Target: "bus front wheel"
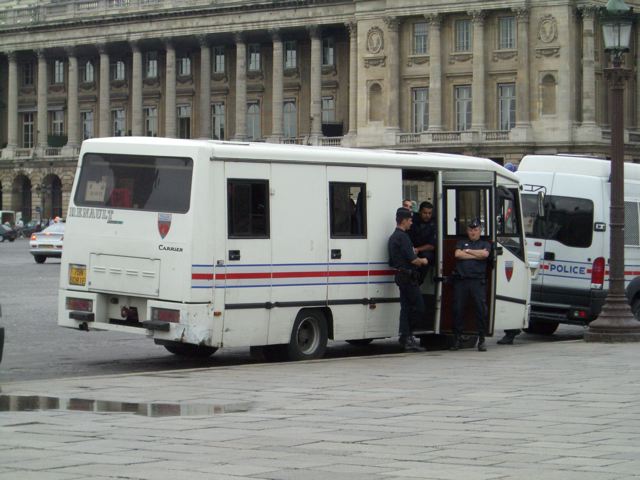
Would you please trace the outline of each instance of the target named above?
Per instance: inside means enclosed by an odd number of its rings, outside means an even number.
[[[302,310],[298,314],[294,323],[289,344],[287,346],[287,355],[290,360],[308,360],[322,357],[325,353],[328,336],[328,330],[325,316],[320,312],[313,310]]]

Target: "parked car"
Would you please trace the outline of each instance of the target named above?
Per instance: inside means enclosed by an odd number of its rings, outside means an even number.
[[[17,237],[17,233],[13,228],[9,227],[4,224],[0,224],[0,234],[1,238],[0,242],[5,242],[3,241],[8,240],[11,242],[15,241]]]
[[[60,258],[62,254],[65,223],[56,223],[49,226],[42,231],[41,232],[33,233],[30,238],[30,252],[34,257],[36,263],[44,263],[48,257],[55,257]]]

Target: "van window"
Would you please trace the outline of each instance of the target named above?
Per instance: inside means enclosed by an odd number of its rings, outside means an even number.
[[[445,207],[446,229],[445,234],[448,236],[467,236],[467,226],[470,221],[474,219],[479,219],[482,224],[481,236],[491,236],[491,226],[488,221],[489,217],[488,209],[490,204],[490,189],[482,187],[448,187],[445,192]]]
[[[332,238],[340,237],[366,238],[366,188],[364,183],[353,183],[331,182],[329,195],[330,201],[330,229]]]
[[[592,200],[552,195],[545,196],[544,208],[545,216],[541,218],[537,216],[537,197],[533,195],[522,195],[523,213],[525,220],[525,233],[527,237],[540,238],[548,240],[555,240],[569,247],[586,248],[592,244],[594,207]]]
[[[639,217],[638,209],[640,204],[637,202],[624,201],[624,244],[628,246],[640,246]]]
[[[267,180],[232,179],[228,179],[227,185],[228,211],[228,238],[269,238],[269,194],[269,185]]]
[[[90,207],[105,207],[169,213],[185,213],[189,210],[192,178],[193,162],[191,158],[184,158],[86,153],[83,158],[79,180],[74,199],[75,205]]]

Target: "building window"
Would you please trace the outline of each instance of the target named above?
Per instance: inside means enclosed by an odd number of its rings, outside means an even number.
[[[178,76],[186,77],[191,75],[191,61],[189,56],[184,56],[179,58],[178,57],[177,66],[177,72]]]
[[[322,39],[322,66],[333,66],[335,61],[334,54],[335,47],[334,46],[334,37],[326,37]]]
[[[65,65],[63,60],[54,60],[53,69],[53,84],[64,84],[64,69]]]
[[[413,132],[422,132],[427,130],[429,118],[428,115],[428,88],[414,88],[412,91],[412,124]]]
[[[366,185],[363,183],[353,183],[331,182],[329,186],[330,230],[331,238],[343,237],[366,238],[367,229],[366,224]]]
[[[64,135],[64,111],[60,110],[56,110],[51,112],[51,132],[53,136],[60,136]]]
[[[92,61],[88,60],[80,66],[80,76],[82,83],[94,83],[95,73],[94,66]]]
[[[191,138],[190,128],[191,118],[191,106],[187,105],[178,106],[178,137],[183,139],[187,139]]]
[[[88,139],[93,138],[94,126],[94,122],[93,111],[82,111],[81,114],[82,129],[83,135],[82,139],[84,140]]]
[[[116,81],[124,81],[126,77],[125,72],[125,64],[123,60],[118,60],[110,65],[111,80]]]
[[[297,43],[294,39],[293,41],[284,41],[284,68],[289,69],[295,69],[297,66]]]
[[[143,108],[144,115],[145,135],[151,137],[158,137],[158,110],[156,106],[148,106]]]
[[[323,96],[322,99],[321,115],[322,123],[325,124],[335,122],[335,100],[333,96]]]
[[[243,237],[248,238],[269,238],[269,184],[267,180],[228,179],[227,186],[228,230],[229,238]]]
[[[249,57],[249,61],[248,70],[251,71],[259,71],[261,68],[260,44],[248,44]]]
[[[413,25],[413,55],[424,55],[428,54],[428,28],[426,22],[418,22]]]
[[[34,144],[34,113],[31,112],[27,113],[22,113],[22,148],[33,148]]]
[[[284,102],[283,112],[284,110],[284,137],[289,138],[293,138],[297,137],[297,108],[295,100],[288,100]]]
[[[499,113],[498,126],[499,130],[507,131],[512,129],[515,125],[516,104],[515,89],[516,88],[515,83],[510,83],[506,84],[498,84],[498,109]]]
[[[34,86],[34,75],[35,77],[34,69],[34,65],[31,61],[22,65],[22,86]]]
[[[125,136],[125,109],[113,109],[112,112],[112,136]]]
[[[455,86],[455,131],[463,131],[471,129],[472,106],[471,86],[467,85],[462,85],[458,86]]]
[[[455,52],[466,52],[471,51],[471,23],[469,19],[461,19],[455,21]]]
[[[253,102],[248,104],[247,109],[247,131],[248,139],[254,141],[262,139],[261,131],[260,106],[258,102]]]
[[[218,46],[214,48],[214,52],[213,73],[225,73],[225,52],[223,46]]]
[[[212,138],[219,140],[225,140],[225,103],[219,102],[212,105]]]
[[[503,49],[515,49],[516,47],[515,37],[516,31],[516,27],[515,18],[512,16],[508,16],[506,17],[500,17],[498,21],[498,29],[499,41],[498,48],[502,50]]]
[[[158,54],[156,51],[146,52],[145,67],[145,77],[149,79],[156,78],[158,77]]]

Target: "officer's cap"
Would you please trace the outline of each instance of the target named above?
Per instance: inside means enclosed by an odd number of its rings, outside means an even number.
[[[408,219],[413,217],[411,216],[413,216],[411,211],[403,207],[397,209],[396,214],[396,220],[399,221],[403,219]]]
[[[477,228],[481,226],[481,222],[480,219],[477,218],[471,219],[467,225],[468,228]]]

